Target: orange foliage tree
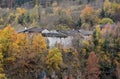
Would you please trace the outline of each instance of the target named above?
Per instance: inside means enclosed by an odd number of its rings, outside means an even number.
[[[89,27],[94,25],[94,24],[98,22],[99,18],[98,20],[97,14],[93,8],[94,7],[88,6],[86,6],[82,11],[80,17],[81,19],[83,24],[81,25],[87,27],[89,30]]]
[[[31,40],[28,36],[28,34],[22,33],[21,34],[17,34],[17,38],[16,42],[17,48],[17,54],[16,58],[15,63],[13,66],[12,76],[13,75],[17,75],[12,77],[14,78],[21,79],[21,78],[30,79],[37,78],[37,75],[36,75],[40,70],[41,69],[43,68],[45,60],[45,56],[43,52],[45,52],[46,48],[46,44],[45,39],[41,36],[43,35],[37,34],[35,34]],[[19,76],[20,75],[22,76]]]
[[[94,52],[91,52],[89,55],[87,69],[87,79],[99,79],[100,71],[98,63],[98,60]]]
[[[0,63],[4,65],[0,67],[3,68],[8,78],[9,77],[13,79],[23,79],[21,78],[28,79],[32,79],[37,77],[37,75],[36,75],[44,65],[45,61],[45,56],[43,52],[45,52],[47,44],[46,46],[46,44],[45,39],[41,36],[43,35],[37,34],[35,34],[32,39],[30,39],[28,34],[26,33],[22,33],[18,34],[9,24],[7,27],[0,31],[0,47],[1,59],[0,61],[4,61]],[[4,77],[4,74],[3,75]]]
[[[35,52],[42,53],[42,51],[46,49],[47,45],[45,41],[44,36],[43,38],[41,34],[38,34],[34,36],[33,39],[32,43],[33,47],[34,48],[36,48],[33,50],[38,50]]]

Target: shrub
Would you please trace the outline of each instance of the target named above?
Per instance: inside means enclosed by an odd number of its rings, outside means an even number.
[[[112,19],[108,18],[103,18],[100,22],[100,24],[108,24],[106,23],[113,24],[114,23]]]

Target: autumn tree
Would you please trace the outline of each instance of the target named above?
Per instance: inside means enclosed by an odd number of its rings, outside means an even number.
[[[47,51],[46,47],[46,43],[44,38],[39,34],[32,35],[34,36],[32,38],[30,33],[30,35],[26,33],[19,33],[21,34],[17,34],[17,40],[15,42],[17,45],[17,54],[16,58],[15,63],[12,68],[11,70],[12,70],[10,75],[15,75],[10,78],[15,78],[20,79],[18,78],[22,79],[20,78],[28,79],[37,78],[37,75],[39,71],[43,68],[44,68],[45,64],[45,61],[46,49]],[[19,76],[20,75],[22,76]]]
[[[19,79],[24,78],[25,79],[26,78],[30,78],[28,79],[32,78],[33,75],[35,78],[34,74],[30,74],[30,73],[32,70],[35,74],[34,70],[36,67],[37,66],[33,64],[37,63],[35,61],[35,57],[36,59],[38,54],[35,53],[37,52],[32,51],[32,45],[31,47],[30,42],[27,34],[23,33],[25,34],[22,33],[21,34],[17,34],[17,40],[15,42],[17,46],[16,45],[17,48],[14,47],[14,49],[17,49],[17,54],[15,62],[14,66],[13,64],[11,70],[9,72],[11,73],[9,74],[11,78],[15,78]],[[19,76],[20,75],[22,76]]]
[[[113,24],[114,23],[112,19],[108,18],[103,18],[100,22],[100,24]]]
[[[63,62],[64,62],[62,67],[62,71],[64,74],[63,78],[64,77],[74,78],[72,79],[81,77],[81,71],[82,73],[81,66],[80,62],[82,61],[78,61],[81,59],[79,59],[80,55],[79,57],[79,51],[78,53],[76,49],[63,49],[62,53],[63,55]],[[72,58],[72,59],[71,60],[71,58]]]
[[[89,55],[88,59],[87,68],[87,77],[88,75],[87,79],[99,79],[100,72],[100,68],[98,62],[98,60],[94,52],[91,52]]]
[[[101,34],[101,30],[99,25],[97,26],[96,27],[96,28],[93,33],[92,38],[94,46],[95,51],[100,52],[101,49],[102,51],[102,47],[104,40],[104,39]]]
[[[37,35],[34,35],[32,40],[33,48],[36,48],[33,50],[36,50],[36,52],[41,53],[48,48],[46,48],[47,46],[46,41],[44,37],[40,34],[35,34]]]
[[[14,29],[9,25],[1,31],[0,35],[1,39],[0,37],[0,43],[2,47],[1,50],[2,54],[3,52],[3,57],[5,62],[3,63],[7,63],[5,64],[12,62],[14,59],[15,51],[13,54],[14,48],[13,50],[14,44],[15,39],[16,41],[16,33]]]
[[[113,37],[113,41],[112,39],[114,47],[118,50],[115,51],[119,52],[120,50],[118,47],[120,47],[120,33],[119,35],[120,31],[120,23],[117,23],[115,27],[111,32],[112,34],[112,36],[111,40]]]
[[[0,61],[1,64],[0,67],[4,67],[2,68],[1,69],[5,71],[6,74],[7,72],[10,68],[9,64],[10,65],[11,64],[12,66],[15,60],[16,52],[14,49],[14,45],[15,45],[14,41],[16,41],[16,36],[17,38],[16,33],[13,28],[9,25],[7,27],[2,30],[1,29],[0,36],[0,49],[1,55],[0,53],[1,60],[0,58],[1,63]]]
[[[0,65],[1,63],[0,68],[1,68],[0,72],[1,74],[0,76],[3,77],[5,76],[4,72],[6,73],[7,77],[15,79],[17,78],[18,79],[25,78],[23,79],[28,79],[32,78],[33,79],[33,77],[35,78],[38,76],[36,75],[43,67],[44,69],[45,64],[46,50],[47,52],[46,46],[46,42],[44,38],[43,39],[42,35],[38,34],[33,35],[33,37],[31,37],[31,34],[25,33],[20,33],[18,34],[9,24],[7,27],[0,31],[0,53],[1,51],[0,58]],[[41,64],[43,65],[40,65]],[[34,73],[31,73],[32,72]],[[19,76],[20,75],[22,76]]]
[[[101,16],[106,17],[113,19],[113,21],[117,22],[120,21],[119,16],[120,18],[119,12],[120,14],[120,8],[119,3],[114,2],[116,1],[110,2],[109,0],[105,0],[103,8],[101,11],[102,16],[101,14]]]
[[[115,26],[114,24],[114,28],[112,25],[106,25],[104,29],[100,32],[102,32],[102,38],[104,38],[104,39],[101,45],[101,49],[99,50],[101,50],[99,54],[99,59],[101,67],[102,72],[109,72],[109,75],[114,75],[112,74],[116,71],[112,70],[116,68],[116,62],[119,62],[119,54],[120,48],[119,50],[120,45],[119,47],[120,43],[119,45],[120,42],[119,35],[120,26],[119,28],[119,24],[118,22]],[[104,75],[106,74],[104,73],[103,73]]]
[[[0,44],[0,79],[7,79],[5,73],[4,74],[3,62],[3,55],[1,51],[1,47],[2,47]]]
[[[96,23],[98,22],[98,18],[93,8],[94,7],[88,6],[86,6],[82,11],[80,16],[82,21],[82,26],[86,26],[87,29],[91,29],[89,28],[91,27]]]
[[[113,53],[110,58],[116,58],[114,57],[118,56],[118,52],[120,51],[119,46],[120,48],[120,41],[119,36],[120,38],[119,31],[120,33],[119,29],[120,30],[119,24],[120,25],[118,22],[114,27],[114,28],[111,26],[110,25],[106,26],[106,32],[103,32],[104,34],[103,38],[104,36],[104,41],[102,47],[103,45],[103,50],[106,52]],[[103,31],[104,31],[104,30],[103,29]],[[115,52],[116,52],[116,53],[115,54]]]
[[[85,52],[87,56],[88,55],[90,51],[94,51],[100,53],[102,51],[102,47],[103,45],[104,39],[102,35],[101,30],[99,25],[97,25],[94,30],[93,33],[94,34],[89,37],[91,39],[89,40],[83,40],[82,45],[83,43],[83,46],[81,51],[83,54],[83,51],[85,55]]]
[[[26,11],[26,9],[24,8],[16,8],[16,13],[15,14],[16,18],[15,19],[18,23],[19,24],[24,25],[22,26],[26,26],[26,22],[28,22],[29,16],[26,15],[25,17]],[[27,20],[26,21],[26,19],[27,19]]]
[[[117,63],[116,70],[117,70],[117,74],[116,74],[118,79],[120,79],[120,74],[119,76],[120,72],[120,63]]]
[[[54,49],[49,50],[47,57],[46,63],[47,65],[48,70],[49,69],[51,75],[53,72],[53,71],[57,71],[55,72],[59,73],[61,69],[60,66],[62,65],[63,61],[62,54],[58,48],[54,48]]]

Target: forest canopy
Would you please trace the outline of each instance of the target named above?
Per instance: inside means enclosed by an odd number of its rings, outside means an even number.
[[[56,79],[120,79],[120,0],[0,0],[0,79]],[[32,28],[36,28],[45,29],[49,31],[53,30],[53,36],[55,33],[59,34],[59,33],[65,36],[64,38],[58,36],[54,37],[46,36],[42,34],[41,30],[37,29],[38,32],[26,32],[24,31],[29,30]],[[68,48],[64,48],[60,40],[64,40],[68,37],[71,41],[72,47],[68,46]],[[51,38],[58,39],[61,43],[56,43],[54,48],[49,46],[50,42],[47,38]],[[69,41],[66,41],[65,44],[69,43]],[[22,30],[22,32],[18,32]]]

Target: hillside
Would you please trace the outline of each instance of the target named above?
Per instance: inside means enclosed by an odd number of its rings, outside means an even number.
[[[119,1],[116,1],[110,2],[107,0],[105,2],[103,1],[85,0],[83,1],[77,0],[59,0],[55,1],[51,0],[22,0],[4,0],[0,2],[1,7],[0,12],[0,27],[4,27],[8,24],[10,24],[16,28],[14,29],[18,29],[24,27],[44,27],[50,29],[60,29],[64,30],[73,29],[77,29],[81,28],[89,30],[93,29],[93,25],[94,26],[98,24],[103,24],[108,22],[113,23],[118,23],[116,22],[120,21],[119,17],[120,17],[119,12],[120,14]]]
[[[80,4],[78,5],[83,4],[97,3],[96,2],[96,0],[83,0],[85,1],[81,0],[1,0],[0,4],[1,2],[0,6],[3,7],[7,7],[11,8],[19,6],[21,6],[26,3],[30,3],[30,5],[34,5],[39,4],[43,6],[44,7],[52,6],[52,5],[55,1],[59,4],[60,4],[65,2],[75,4]],[[99,1],[101,2],[105,1],[103,0]],[[115,1],[118,2],[120,1]],[[111,0],[111,1],[112,1],[113,0]]]
[[[120,0],[0,0],[0,79],[120,79]]]

